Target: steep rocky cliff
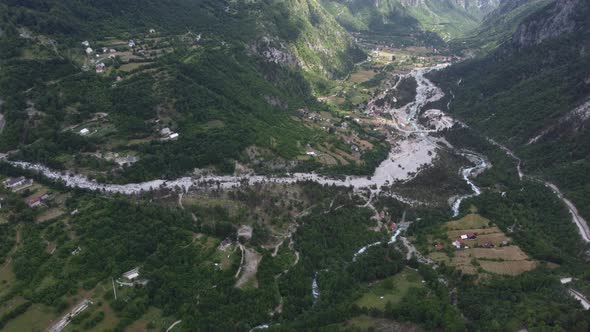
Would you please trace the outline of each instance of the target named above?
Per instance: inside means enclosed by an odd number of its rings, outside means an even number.
[[[583,21],[588,12],[588,1],[584,0],[557,0],[540,12],[530,17],[520,25],[513,37],[513,43],[518,47],[525,47],[539,44],[548,39],[552,38],[584,28],[588,23]]]

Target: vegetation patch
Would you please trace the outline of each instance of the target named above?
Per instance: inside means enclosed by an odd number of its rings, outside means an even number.
[[[374,283],[370,286],[369,291],[356,301],[356,304],[361,307],[372,308],[382,310],[384,310],[387,304],[393,305],[397,305],[407,293],[409,291],[413,288],[419,288],[423,287],[421,276],[414,270],[410,268],[405,268],[404,270],[396,275]]]

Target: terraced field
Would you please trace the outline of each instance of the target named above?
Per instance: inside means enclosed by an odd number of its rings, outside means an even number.
[[[439,251],[431,253],[429,257],[435,261],[452,265],[466,274],[479,275],[491,274],[508,275],[514,276],[533,269],[537,267],[538,262],[531,259],[520,247],[511,244],[512,240],[489,220],[476,213],[475,209],[470,214],[460,219],[451,221],[445,224],[446,234],[450,242],[458,241],[462,235],[472,233],[477,236],[473,239],[462,239],[461,249],[456,249],[453,245],[445,244],[452,249],[452,253]]]

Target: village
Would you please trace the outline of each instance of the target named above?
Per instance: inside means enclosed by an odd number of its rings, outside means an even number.
[[[49,189],[43,185],[37,184],[34,181],[23,176],[18,176],[20,177],[7,178],[2,181],[3,187],[24,198],[24,201],[29,208],[34,208],[42,206],[47,207],[50,202],[54,201],[54,197]]]
[[[84,55],[82,69],[84,71],[90,71],[92,67],[98,75],[111,75],[116,71],[123,74],[127,74],[136,70],[142,66],[150,63],[162,56],[173,51],[173,37],[162,36],[154,29],[150,29],[143,34],[138,35],[136,38],[132,38],[127,41],[115,39],[110,39],[93,42],[86,40],[81,42],[81,51]],[[116,75],[114,78],[115,83],[122,80],[122,76]],[[201,38],[195,38],[194,40],[195,44]]]

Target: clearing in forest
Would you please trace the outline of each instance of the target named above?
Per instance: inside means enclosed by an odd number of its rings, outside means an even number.
[[[394,305],[400,302],[410,289],[423,287],[422,280],[420,276],[414,269],[406,268],[401,272],[393,276],[373,284],[368,291],[359,299],[355,303],[360,307],[365,307],[370,309],[375,308],[375,309],[384,310],[387,302],[391,302]]]
[[[508,275],[514,276],[533,269],[537,267],[538,262],[533,260],[517,246],[513,244],[510,238],[489,220],[478,214],[475,211],[460,219],[447,222],[444,227],[447,238],[443,241],[436,241],[432,243],[433,251],[429,256],[434,261],[452,265],[466,274],[479,275],[491,274]],[[434,247],[436,243],[440,247]]]

